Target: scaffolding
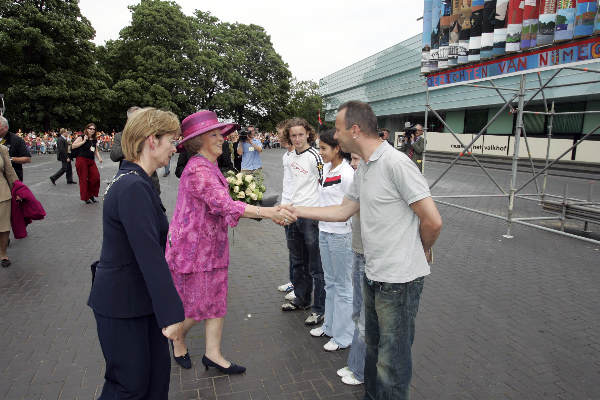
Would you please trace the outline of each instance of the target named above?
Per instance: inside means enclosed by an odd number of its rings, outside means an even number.
[[[507,223],[507,230],[503,237],[509,239],[513,238],[513,224],[523,225],[600,245],[600,241],[590,238],[565,232],[565,219],[574,219],[584,222],[584,232],[589,232],[589,224],[600,224],[600,202],[592,202],[592,186],[586,200],[568,197],[568,188],[566,184],[562,195],[546,194],[549,169],[593,134],[600,130],[600,124],[587,133],[556,159],[549,160],[554,116],[580,114],[599,114],[600,111],[555,112],[554,100],[550,105],[544,90],[562,87],[600,83],[600,80],[550,85],[564,70],[572,70],[594,74],[600,74],[600,70],[594,70],[572,66],[559,68],[544,82],[538,70],[537,75],[539,86],[534,88],[526,88],[526,79],[527,73],[521,73],[519,87],[509,87],[497,86],[494,81],[504,77],[491,78],[483,83],[460,83],[454,86],[467,86],[479,89],[495,91],[504,103],[500,109],[472,139],[469,143],[465,144],[437,111],[430,105],[430,90],[427,85],[426,96],[424,134],[427,141],[428,121],[430,113],[437,119],[462,147],[461,151],[435,181],[429,186],[432,190],[463,156],[469,156],[499,190],[500,194],[476,194],[436,195],[432,196],[437,203],[503,220]],[[511,134],[514,138],[510,185],[506,191],[476,156],[470,151],[475,142],[482,136],[493,122],[507,109],[517,116],[514,130]],[[549,116],[547,127],[547,147],[544,167],[536,172],[523,119],[524,114],[539,114]],[[505,216],[441,200],[453,199],[483,198],[507,198],[507,211]],[[554,216],[515,217],[515,199],[520,199],[539,203],[544,211],[557,214]],[[519,186],[517,180],[521,138],[526,146],[532,176]],[[524,110],[539,94],[543,98],[544,112]],[[533,222],[549,220],[560,221],[560,230],[536,224]],[[522,194],[523,190],[533,181],[537,192],[533,194]],[[540,187],[538,179],[541,175],[543,179]],[[422,157],[425,164],[426,151]],[[528,92],[534,93],[528,97]]]

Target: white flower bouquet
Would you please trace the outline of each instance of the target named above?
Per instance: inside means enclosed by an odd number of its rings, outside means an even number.
[[[225,176],[229,186],[229,192],[232,199],[241,201],[253,205],[261,204],[266,188],[264,184],[256,181],[255,177],[251,174],[237,173],[231,170],[226,172]]]

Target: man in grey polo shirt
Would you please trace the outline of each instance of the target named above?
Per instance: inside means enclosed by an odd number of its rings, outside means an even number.
[[[364,371],[366,400],[408,399],[412,368],[411,349],[414,337],[415,321],[425,276],[430,273],[431,249],[441,230],[442,222],[441,217],[431,197],[427,182],[411,160],[404,154],[393,149],[387,142],[380,139],[377,133],[377,119],[369,105],[358,101],[351,101],[340,105],[335,124],[336,131],[335,136],[344,152],[358,153],[367,162],[361,161],[356,173],[353,186],[340,205],[325,207],[286,207],[299,217],[325,221],[346,221],[360,209],[362,238],[366,261],[364,286],[365,322],[366,328],[365,339],[367,346]]]

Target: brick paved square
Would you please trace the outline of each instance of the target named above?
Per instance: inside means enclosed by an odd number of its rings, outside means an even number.
[[[600,290],[600,249],[594,245],[519,226],[514,227],[515,240],[501,238],[507,228],[498,220],[440,205],[445,227],[435,249],[436,261],[426,282],[418,317],[414,352],[413,399],[600,399]],[[31,224],[28,238],[12,241],[9,253],[14,265],[0,271],[0,399],[93,399],[99,395],[103,380],[104,366],[91,310],[85,305],[90,285],[89,263],[98,258],[101,244],[101,205],[86,205],[79,201],[77,185],[49,184],[48,177],[58,166],[52,156],[35,156],[32,164],[25,167],[25,181],[44,205],[49,216],[43,221]],[[267,221],[242,220],[231,234],[230,296],[223,341],[224,355],[248,368],[246,375],[225,377],[213,368],[206,372],[200,361],[204,348],[203,325],[199,325],[190,332],[189,348],[195,368],[186,372],[173,363],[170,399],[298,399],[362,399],[363,388],[344,386],[334,372],[345,365],[348,350],[330,354],[321,349],[326,340],[311,337],[303,323],[305,312],[284,313],[279,310],[284,298],[275,288],[287,280],[287,253],[283,229]],[[463,166],[450,173],[433,193],[494,191],[475,168]],[[281,150],[268,150],[262,154],[269,193],[279,193],[281,186]],[[174,208],[178,179],[172,175],[161,179],[164,202],[170,216]],[[504,202],[476,199],[468,204],[501,213]],[[102,188],[116,171],[116,165],[109,162],[101,167]],[[443,170],[444,164],[430,163],[426,175],[430,181]],[[573,180],[570,191],[586,193],[589,181]],[[567,178],[550,178],[550,188],[556,193]],[[523,210],[541,213],[537,205],[527,203]]]

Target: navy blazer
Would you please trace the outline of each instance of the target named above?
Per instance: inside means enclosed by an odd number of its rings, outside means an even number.
[[[112,185],[104,198],[103,211],[103,239],[101,255],[88,301],[88,305],[97,313],[107,317],[120,318],[133,318],[155,314],[159,327],[165,327],[185,319],[182,302],[174,286],[165,256],[165,248],[168,229],[168,222],[163,205],[153,186],[151,179],[141,167],[124,159],[116,176],[126,173]]]

